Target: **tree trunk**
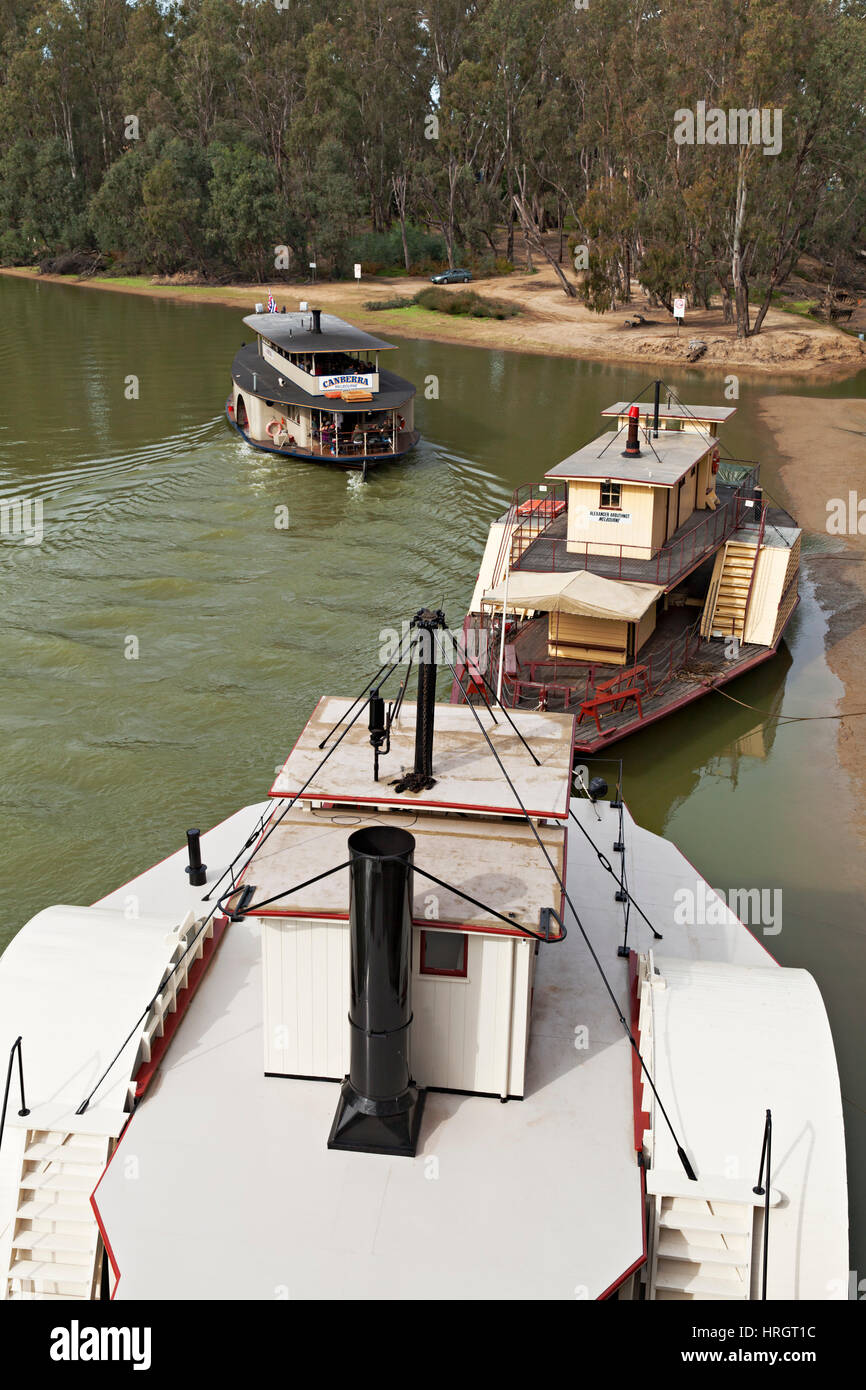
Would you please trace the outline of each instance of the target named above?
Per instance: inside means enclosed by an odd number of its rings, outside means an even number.
[[[745,156],[742,149],[739,155],[737,189],[732,246],[732,275],[736,313],[736,338],[748,337],[750,333],[749,316],[748,285],[744,267],[743,254],[743,237],[747,200]]]
[[[566,295],[571,298],[577,298],[577,291],[574,285],[567,279],[561,266],[553,255],[547,250],[544,241],[533,222],[528,209],[522,196],[513,195],[513,205],[519,217],[526,242],[528,256],[530,247],[534,249],[548,261],[558,278]]]

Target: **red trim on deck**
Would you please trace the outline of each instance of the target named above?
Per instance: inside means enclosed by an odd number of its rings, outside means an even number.
[[[644,1135],[650,1124],[650,1113],[641,1109],[641,1066],[636,1052],[632,1048],[631,1055],[634,1126],[634,1145],[636,1153],[642,1153]],[[628,959],[628,980],[631,1026],[632,1036],[640,1050],[638,973],[638,956],[631,948]]]
[[[175,1011],[166,1016],[162,1035],[154,1041],[150,1061],[142,1064],[133,1079],[136,1083],[135,1094],[136,1102],[142,1097],[148,1088],[213,957],[229,922],[229,917],[213,918],[213,935],[204,941],[202,956],[194,962],[188,973],[187,984],[177,992]]]
[[[89,1198],[90,1203],[103,1243],[115,1281],[110,1296],[110,1301],[114,1300],[120,1280],[121,1273],[97,1205],[96,1196],[100,1185],[115,1158],[122,1140],[126,1134],[133,1116],[130,1114],[118,1138],[113,1151]]]

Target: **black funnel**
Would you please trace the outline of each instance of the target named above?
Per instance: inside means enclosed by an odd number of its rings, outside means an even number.
[[[350,863],[350,1074],[343,1082],[327,1148],[414,1157],[425,1096],[410,1079],[408,1053],[409,1031],[412,1020],[410,980],[412,930],[411,895],[414,838],[400,828],[374,826],[354,832],[348,839]]]
[[[414,768],[393,784],[398,792],[420,792],[431,788],[436,784],[433,775],[433,748],[435,725],[435,706],[438,669],[437,665],[436,632],[445,628],[444,614],[439,610],[422,609],[415,616],[411,626],[422,635],[418,650],[418,682]]]
[[[311,309],[312,321],[312,332],[317,334],[321,333],[321,310],[317,308]]]

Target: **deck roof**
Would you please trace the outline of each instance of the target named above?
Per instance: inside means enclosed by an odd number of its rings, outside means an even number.
[[[231,374],[241,391],[282,404],[301,406],[310,409],[339,410],[344,413],[372,411],[398,408],[415,396],[416,389],[413,384],[392,372],[379,368],[380,389],[372,394],[372,400],[360,401],[335,400],[323,394],[313,394],[280,373],[277,369],[262,357],[254,344],[243,346],[235,355]],[[257,381],[253,387],[253,374]]]
[[[640,442],[641,454],[639,458],[623,458],[625,436],[622,431],[605,433],[579,449],[548,471],[545,476],[554,479],[583,479],[638,483],[661,487],[673,487],[714,446],[713,441],[693,433],[666,432],[648,443],[642,436]]]
[[[725,423],[736,411],[736,407],[728,406],[716,406],[669,403],[660,405],[659,414],[660,420],[693,420],[699,423]],[[618,401],[601,412],[603,417],[626,415],[632,404],[638,404],[642,416],[653,416],[654,408],[653,403]]]
[[[371,350],[392,350],[395,345],[372,335],[336,316],[322,313],[320,318],[321,332],[315,332],[312,328],[313,319],[310,312],[252,314],[244,317],[243,322],[257,334],[280,346],[299,352],[315,352]]]
[[[404,828],[415,838],[414,864],[461,891],[453,892],[432,884],[420,871],[413,878],[413,921],[421,927],[447,926],[509,934],[510,929],[495,913],[513,918],[515,929],[539,930],[539,907],[561,908],[561,892],[531,830],[524,822],[389,812],[361,815],[343,810],[294,807],[254,855],[243,879],[257,888],[245,911],[255,915],[256,905],[347,860],[347,837],[370,824]],[[344,869],[270,905],[261,915],[289,917],[347,917],[349,908],[349,871]],[[564,871],[564,830],[560,825],[539,827],[539,834],[560,876]],[[490,912],[460,896],[462,891],[494,911]],[[436,896],[436,919],[430,919],[430,895]]]
[[[392,730],[390,753],[381,757],[379,782],[373,779],[373,755],[365,716],[360,717],[337,745],[326,763],[302,793],[303,800],[416,807],[521,816],[521,810],[477,725],[474,711],[465,705],[437,704],[433,748],[434,787],[418,793],[398,793],[392,784],[414,766],[416,709],[407,699]],[[567,816],[574,716],[523,712],[511,717],[541,763],[537,766],[505,718],[494,725],[486,711],[482,716],[486,730],[530,815],[562,819]],[[318,746],[336,723],[345,720],[354,703],[344,698],[322,697],[270,790],[271,797],[298,796],[325,754]],[[346,725],[341,725],[331,742],[333,746]]]

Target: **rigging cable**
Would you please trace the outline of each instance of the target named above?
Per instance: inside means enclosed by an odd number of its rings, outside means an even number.
[[[559,874],[500,757],[481,721],[476,709],[470,702],[454,667],[449,663],[455,680],[460,688],[481,732],[543,854],[558,883],[617,1014],[674,1141],[680,1161],[688,1178],[694,1181],[698,1179],[678,1137],[627,1021],[624,1016],[598,956],[582,923],[562,878]]]

